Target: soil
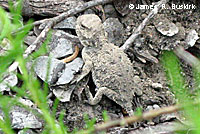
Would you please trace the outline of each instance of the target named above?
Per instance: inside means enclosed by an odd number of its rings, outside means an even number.
[[[185,37],[179,34],[175,36],[169,37],[163,35],[156,30],[153,22],[160,17],[166,17],[170,21],[184,28],[184,35],[191,29],[195,29],[199,36],[200,34],[200,13],[198,8],[194,9],[173,9],[161,10],[148,24],[142,32],[141,38],[143,39],[141,46],[140,45],[138,49],[141,51],[135,51],[135,43],[128,51],[129,56],[133,63],[133,66],[137,71],[139,77],[135,79],[138,81],[139,88],[144,92],[141,96],[136,96],[133,101],[135,105],[133,108],[135,111],[137,107],[142,108],[142,111],[147,111],[151,109],[159,108],[170,105],[175,104],[176,100],[174,95],[173,90],[168,87],[168,83],[165,76],[165,73],[160,62],[156,63],[153,62],[147,58],[147,60],[141,60],[140,52],[147,51],[152,55],[159,61],[160,56],[164,50],[172,50],[175,46],[175,41],[183,41]],[[81,95],[81,101],[77,95],[73,94],[70,102],[66,103],[60,103],[59,106],[58,111],[65,109],[66,111],[66,115],[64,119],[66,125],[72,130],[75,128],[83,128],[85,124],[83,118],[84,114],[88,114],[90,118],[96,118],[97,122],[98,123],[103,121],[102,114],[103,111],[106,110],[111,120],[113,119],[122,118],[123,116],[127,116],[121,107],[111,100],[104,96],[100,103],[94,106],[84,103],[84,100],[87,100],[83,91]],[[116,12],[116,16],[123,25],[126,32],[121,40],[122,40],[123,44],[133,31],[144,19],[148,14],[151,10],[131,10],[129,13],[123,16],[118,12]],[[165,115],[156,118],[151,121],[144,121],[126,129],[111,129],[107,132],[108,134],[115,133],[131,133],[132,128],[140,128],[140,129],[144,127],[158,125],[164,122],[169,122],[174,120],[175,116]],[[183,72],[186,77],[187,83],[191,87],[193,87],[192,71],[189,65],[182,61],[181,64],[184,70]],[[194,55],[199,56],[200,48],[200,41],[199,39],[193,47],[183,46],[190,52]],[[96,93],[94,92],[95,86],[93,83],[91,78],[89,78],[88,85],[92,93]],[[95,8],[92,9],[99,15],[99,17],[103,18],[103,13]],[[168,4],[169,8],[173,2],[179,5],[184,4],[176,1],[170,1]],[[189,4],[195,4],[191,1],[184,1]],[[106,18],[109,18],[110,16],[106,14]],[[165,41],[163,44],[163,39]]]
[[[200,11],[198,5],[200,5],[198,1],[191,0],[189,1],[183,1],[187,4],[192,5],[192,4],[196,5],[196,9],[171,9],[172,3],[179,5],[183,5],[183,2],[172,0],[167,5],[170,9],[161,10],[147,25],[133,45],[129,49],[127,53],[133,64],[133,68],[138,71],[136,72],[139,77],[134,78],[143,94],[140,96],[136,96],[133,101],[134,105],[133,108],[135,112],[138,107],[145,111],[175,104],[176,100],[173,90],[168,87],[168,82],[161,64],[159,61],[163,51],[169,50],[173,50],[176,46],[175,42],[179,41],[182,46],[191,53],[199,58],[200,52],[200,39],[192,46],[185,45],[185,35],[192,29],[196,30],[196,31],[200,37]],[[89,73],[89,78],[79,85],[73,93],[69,102],[60,102],[57,109],[57,116],[59,116],[61,110],[66,110],[64,120],[65,126],[66,124],[71,132],[74,128],[81,129],[85,127],[84,115],[88,114],[89,119],[96,118],[96,123],[103,122],[102,112],[106,110],[111,120],[121,118],[128,115],[118,104],[104,96],[100,102],[95,107],[88,104],[83,100],[87,100],[84,92],[84,88],[90,88],[90,91],[95,94],[95,86]],[[91,9],[93,11],[87,11],[97,14],[104,22],[106,18],[117,17],[123,26],[125,32],[123,36],[121,36],[121,46],[126,41],[131,34],[147,16],[151,10],[129,9],[127,5],[136,1],[137,0],[132,0],[120,1],[118,0],[113,3],[102,6],[104,10],[98,6]],[[120,128],[118,127],[108,130],[107,134],[113,134],[117,133],[121,134],[126,133],[133,134],[135,129],[140,130],[152,126],[161,125],[179,118],[178,114],[169,114],[160,116],[150,121],[145,121],[132,125]],[[166,18],[177,26],[182,31],[175,35],[170,37],[162,34],[156,30],[154,22],[162,17]],[[181,64],[183,68],[183,73],[186,78],[187,83],[190,87],[194,87],[194,85],[191,67],[182,60]],[[137,1],[137,4],[150,4],[157,1],[146,0]],[[55,95],[50,98],[53,102],[55,99]],[[123,9],[119,8],[120,5],[125,7]],[[112,11],[112,15],[108,13]],[[79,15],[84,14],[84,12],[79,14]],[[81,94],[79,92],[83,90]],[[74,33],[73,29],[72,33]]]

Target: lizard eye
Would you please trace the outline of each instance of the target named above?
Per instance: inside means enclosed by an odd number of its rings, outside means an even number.
[[[83,24],[81,24],[81,27],[85,29],[89,30],[91,29],[87,26]]]
[[[84,26],[86,25],[81,24],[81,27],[88,29],[88,27]]]

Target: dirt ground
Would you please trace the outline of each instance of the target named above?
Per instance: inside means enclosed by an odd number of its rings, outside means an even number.
[[[168,88],[167,81],[162,66],[159,61],[160,56],[164,50],[171,50],[176,47],[175,42],[180,40],[180,44],[184,44],[185,35],[187,34],[190,29],[195,29],[199,36],[200,34],[200,13],[198,8],[194,9],[172,9],[168,8],[170,9],[161,10],[148,24],[142,32],[142,33],[139,37],[138,41],[140,45],[136,43],[128,50],[129,57],[133,63],[133,67],[137,70],[136,74],[140,77],[134,78],[138,83],[140,90],[142,90],[143,94],[134,98],[133,103],[134,101],[134,111],[138,107],[142,108],[143,111],[147,111],[151,109],[154,109],[175,104],[176,100],[172,92],[172,89]],[[85,97],[84,92],[81,95],[81,101],[76,94],[73,94],[70,102],[64,103],[59,104],[58,112],[62,110],[62,109],[66,109],[66,115],[64,119],[66,124],[71,130],[74,128],[83,128],[84,124],[83,117],[84,113],[88,114],[90,118],[96,118],[99,123],[103,120],[102,115],[102,111],[106,110],[111,119],[121,118],[126,115],[122,108],[108,98],[104,96],[100,103],[94,106],[89,105],[82,100],[88,99]],[[123,26],[125,33],[120,39],[123,44],[133,31],[144,19],[148,14],[151,10],[131,10],[124,16],[117,11],[112,14],[105,12],[103,13],[96,8],[92,8],[103,20],[103,15],[105,15],[106,19],[110,17],[115,17],[119,19]],[[149,126],[153,126],[172,121],[178,117],[169,115],[165,115],[156,118],[151,121],[144,121],[126,129],[112,129],[107,133],[129,133],[133,132],[131,128],[143,128]],[[155,28],[154,22],[158,20],[163,17],[168,19],[168,20],[184,30],[176,35],[169,37],[162,34],[158,32]],[[187,79],[187,83],[193,88],[193,84],[191,68],[190,66],[183,62],[182,61],[182,65],[184,69],[184,73]],[[200,48],[200,40],[198,40],[194,46],[183,45],[183,47],[196,56],[199,56]],[[88,84],[91,91],[95,94],[95,86],[90,76]],[[171,7],[173,2],[178,5],[184,4],[182,2],[174,1],[170,1],[167,6]],[[185,1],[185,3],[190,4],[198,4],[191,1]],[[118,5],[123,5],[128,4],[126,2],[122,3],[118,1]],[[123,14],[127,10],[121,10]],[[104,4],[104,11],[106,6],[109,6]],[[155,63],[156,59],[159,62]],[[153,56],[153,59],[150,57]]]
[[[167,9],[160,10],[157,15],[152,18],[145,28],[126,53],[127,53],[133,64],[133,68],[136,70],[134,79],[138,85],[139,88],[142,92],[142,94],[134,97],[133,104],[133,109],[135,112],[137,108],[141,108],[143,112],[150,110],[172,105],[176,103],[176,99],[172,89],[168,88],[168,82],[164,71],[160,62],[160,57],[164,51],[173,50],[178,45],[182,46],[196,57],[200,57],[200,39],[197,40],[195,44],[188,44],[186,39],[191,30],[195,31],[200,38],[200,2],[197,0],[181,1],[171,0],[165,5]],[[99,16],[107,28],[108,32],[108,36],[111,42],[118,46],[122,46],[134,31],[142,22],[147,16],[151,10],[149,9],[130,9],[130,4],[138,5],[151,5],[152,3],[158,1],[146,0],[116,0],[112,3],[101,6],[97,6],[75,15],[76,18],[83,14],[94,13]],[[57,116],[59,116],[61,110],[66,110],[64,121],[65,125],[69,127],[70,132],[76,128],[81,129],[85,127],[84,115],[87,114],[90,119],[95,118],[97,123],[103,122],[102,112],[106,110],[111,120],[122,118],[127,115],[126,111],[113,101],[104,96],[100,102],[96,105],[92,106],[86,103],[87,98],[84,91],[84,88],[89,88],[93,95],[95,94],[95,86],[92,80],[91,73],[89,76],[82,81],[79,85],[76,85],[69,102],[60,102],[57,111]],[[171,127],[176,119],[180,119],[178,113],[172,113],[174,114],[163,115],[149,121],[144,121],[124,127],[118,127],[112,128],[107,131],[107,134],[147,134],[149,131],[144,129],[151,129],[155,134],[165,132],[168,134],[174,130],[166,130],[167,126]],[[182,72],[186,79],[189,86],[193,89],[194,85],[191,66],[181,60],[181,65],[184,71]],[[174,29],[170,29],[173,35],[164,35],[163,30],[159,31],[160,22],[164,25],[170,24],[175,27]],[[180,5],[188,4],[189,5],[195,5],[195,9],[189,8],[191,9],[172,9],[173,4]],[[76,36],[75,30],[70,29],[65,31]],[[43,19],[43,16],[33,16],[36,20]],[[49,98],[52,103],[55,99],[55,97],[54,95]],[[176,32],[176,27],[179,31],[176,33],[172,32]],[[81,57],[81,53],[77,56]]]
[[[142,32],[142,36],[139,36],[141,42],[142,42],[139,46],[135,43],[128,51],[129,56],[133,63],[133,67],[137,70],[136,74],[140,77],[135,78],[143,94],[134,98],[133,103],[134,101],[134,111],[138,107],[142,108],[142,111],[145,111],[175,104],[176,101],[171,89],[168,86],[164,71],[160,62],[156,63],[152,59],[151,57],[145,55],[145,51],[159,61],[160,56],[164,50],[172,50],[175,46],[176,41],[184,42],[185,35],[190,29],[195,29],[199,36],[200,34],[200,13],[198,8],[194,9],[171,9],[161,10],[149,23]],[[59,105],[58,112],[65,108],[67,112],[64,119],[67,126],[72,130],[75,128],[83,128],[84,124],[84,120],[83,119],[84,113],[88,114],[90,118],[96,118],[98,123],[99,122],[103,121],[102,115],[102,111],[106,110],[111,119],[123,118],[123,116],[127,116],[123,109],[114,102],[104,96],[100,103],[94,106],[89,105],[82,100],[88,99],[85,97],[84,92],[81,95],[81,101],[76,94],[73,94],[70,102],[66,103],[60,103]],[[115,14],[103,13],[95,8],[91,9],[96,11],[99,16],[103,19],[103,15],[105,15],[106,19],[110,17],[115,17],[119,19],[123,26],[125,33],[120,39],[123,44],[133,31],[144,19],[148,14],[150,10],[134,10],[128,11],[130,12],[123,16],[119,12],[115,11]],[[154,22],[162,17],[166,18],[170,21],[177,25],[184,30],[176,35],[171,37],[165,36],[160,33],[155,29]],[[164,122],[169,122],[174,120],[176,116],[165,115],[156,118],[151,121],[144,121],[136,124],[133,128],[143,128],[149,126],[153,126],[158,125]],[[193,88],[193,84],[191,68],[190,66],[183,62],[182,61],[182,65],[184,69],[184,73],[187,79],[187,83]],[[194,55],[199,57],[200,47],[200,40],[198,40],[194,46],[190,47],[183,45],[186,49]],[[106,133],[131,133],[133,126],[126,129],[112,129]],[[88,84],[91,91],[95,94],[95,86],[90,76]],[[178,6],[184,3],[177,1],[170,1],[168,4],[169,8],[175,2]],[[194,4],[192,1],[185,1],[185,3]],[[142,54],[144,51],[144,55]]]

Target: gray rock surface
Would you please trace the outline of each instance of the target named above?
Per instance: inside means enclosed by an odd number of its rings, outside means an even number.
[[[0,92],[5,91],[10,91],[10,87],[14,87],[18,82],[18,80],[17,76],[13,73],[8,73],[3,76],[3,80],[0,84]]]
[[[74,77],[74,74],[79,71],[80,71],[81,67],[82,69],[83,64],[83,60],[81,58],[77,58],[72,61],[72,62],[65,64],[65,68],[62,74],[58,80],[56,84],[58,85],[65,84],[69,83]]]
[[[38,77],[40,77],[42,80],[48,82],[46,83],[50,83],[54,73],[55,68],[59,65],[57,64],[65,64],[62,61],[52,58],[51,59],[47,56],[41,56],[37,58],[34,63],[35,64],[34,66],[34,70]],[[46,78],[47,76],[47,71],[49,71],[48,79]],[[49,69],[48,67],[49,65]]]
[[[10,114],[12,128],[17,129],[32,128],[42,128],[43,124],[42,125],[42,121],[41,121],[32,113],[28,111],[23,108],[16,106],[15,106],[11,109]]]
[[[72,44],[73,43],[69,40],[65,38],[66,34],[65,32],[60,30],[56,30],[55,33],[54,31],[51,39],[51,41],[48,46],[49,46],[50,51],[50,55],[55,58],[59,58],[64,57],[73,53]]]
[[[178,33],[179,31],[178,27],[164,16],[163,16],[159,15],[161,16],[156,20],[156,18],[154,22],[153,22],[157,30],[162,34],[168,36],[172,36]]]
[[[195,31],[197,30],[191,29],[188,33],[186,37],[186,42],[190,47],[194,46],[196,42],[199,38],[198,33]]]
[[[123,35],[125,31],[124,30],[123,26],[117,18],[108,18],[103,24],[106,32],[108,33],[108,40],[109,42],[114,44],[118,46],[120,46],[123,42]]]
[[[66,84],[70,82],[74,77],[74,74],[79,71],[82,66],[83,66],[83,62],[81,58],[77,58],[73,60],[73,61],[69,63],[65,63],[60,60],[59,60],[52,58],[50,61],[50,63],[48,63],[49,57],[47,56],[39,56],[35,61],[35,63],[34,70],[39,77],[44,81],[50,84],[51,83],[54,76],[57,77],[54,81],[53,83],[56,85]],[[48,68],[48,64],[50,65],[49,69],[49,73],[48,80],[46,81],[46,77]],[[62,68],[59,70],[55,69],[58,68],[63,65],[64,65],[64,68]]]
[[[66,102],[70,101],[71,95],[73,91],[74,91],[75,85],[74,88],[68,88],[67,90],[62,88],[57,87],[53,90],[53,94],[62,102]]]
[[[27,130],[21,130],[17,133],[20,134],[37,134],[30,129],[25,129]]]
[[[54,28],[61,29],[75,29],[76,23],[76,17],[72,16],[73,17],[69,17],[59,23],[54,26]]]

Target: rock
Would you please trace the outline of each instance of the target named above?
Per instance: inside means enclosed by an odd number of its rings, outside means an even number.
[[[178,27],[164,16],[165,15],[161,15],[157,17],[159,19],[154,19],[155,21],[153,22],[157,30],[162,34],[168,36],[172,36],[178,33],[179,31]]]
[[[81,58],[77,58],[72,61],[73,62],[68,63],[64,63],[61,61],[54,58],[51,59],[49,65],[50,65],[49,69],[49,73],[48,80],[46,81],[46,77],[48,68],[48,63],[49,57],[45,56],[39,56],[35,61],[34,71],[36,72],[36,73],[42,80],[47,82],[47,83],[52,84],[58,85],[65,84],[69,83],[74,77],[74,74],[79,71],[82,66],[83,66],[83,62]]]
[[[116,9],[122,16],[124,16],[131,12],[131,9],[129,7],[130,4],[135,4],[136,2],[136,0],[124,0],[126,1],[122,0],[114,0],[113,2]]]
[[[191,47],[195,45],[196,41],[199,39],[198,34],[196,31],[197,30],[191,29],[188,33],[186,37],[186,40],[185,40],[187,44]]]
[[[156,104],[154,104],[153,107],[155,109],[161,109],[159,108],[161,107]]]
[[[84,12],[84,14],[95,14],[95,11],[91,9],[86,9]]]
[[[75,29],[76,23],[76,17],[72,16],[73,17],[69,17],[57,24],[52,28],[61,29]]]
[[[34,44],[32,43],[36,40],[36,36],[26,36],[24,40],[24,42],[28,45]]]
[[[6,91],[10,91],[10,87],[14,87],[18,82],[18,80],[17,76],[13,73],[7,73],[3,76],[3,80],[0,84],[0,92]]]
[[[55,58],[60,58],[64,57],[73,53],[72,45],[73,43],[69,40],[65,38],[66,34],[65,32],[60,30],[56,30],[55,33],[54,31],[51,39],[51,41],[48,46],[49,46],[50,51],[50,55]]]
[[[18,101],[24,105],[37,111],[37,112],[42,113],[42,111],[36,107],[38,106],[32,102],[32,101],[27,99],[19,98]]]
[[[140,128],[136,130],[134,130],[128,133],[129,134],[146,134],[150,133],[155,134],[163,134],[161,133],[166,134],[174,134],[172,133],[176,132],[177,128],[179,128],[181,126],[183,128],[184,125],[180,124],[176,122],[164,122],[166,123],[161,123],[154,126],[144,127],[146,128]],[[184,129],[180,129],[183,130],[184,130]]]
[[[118,46],[120,46],[123,42],[123,36],[125,32],[123,26],[117,18],[109,18],[102,24],[104,24],[104,28],[105,30],[108,34],[108,40],[109,42],[114,44]]]
[[[151,87],[152,85],[152,88],[156,89],[160,89],[159,90],[163,88],[162,84],[158,83],[152,83]]]
[[[58,85],[65,84],[69,83],[74,78],[74,74],[79,71],[80,71],[81,67],[82,69],[83,64],[83,60],[81,58],[77,58],[75,59],[71,62],[66,64],[65,67],[65,68],[62,74],[58,80],[56,84]]]
[[[37,134],[35,132],[30,129],[24,129],[26,130],[21,130],[17,133],[20,134]]]
[[[32,128],[42,128],[43,124],[42,125],[42,121],[39,120],[38,117],[37,117],[32,113],[28,111],[23,108],[16,106],[15,106],[11,109],[10,113],[11,123],[13,129],[17,129]]]
[[[106,18],[117,18],[117,13],[113,5],[111,4],[107,4],[104,6],[104,10]]]
[[[0,46],[0,56],[6,56],[4,55],[8,54],[8,50],[10,50],[12,46],[11,47],[10,41],[6,38],[4,38],[1,43]]]
[[[56,97],[57,98],[62,102],[66,102],[70,101],[70,99],[71,95],[74,90],[76,86],[75,85],[71,85],[67,86],[67,84],[64,88],[66,89],[60,88],[60,86],[56,86],[53,90],[53,93]]]
[[[51,58],[51,59],[47,56],[41,56],[37,58],[34,63],[34,70],[37,75],[38,76],[44,81],[48,83],[50,83],[52,79],[53,75],[54,73],[55,75],[56,67],[59,65],[64,64],[66,64],[61,61],[54,58]],[[46,81],[47,71],[49,71],[48,79]],[[49,65],[49,69],[48,67]]]
[[[85,77],[87,78],[83,78],[81,81],[81,82],[73,84],[68,84],[53,86],[50,87],[51,90],[53,90],[53,94],[62,102],[69,102],[71,97],[72,92],[78,96],[80,101],[81,101],[81,94],[84,89],[87,88],[87,84],[89,79],[89,77]]]

